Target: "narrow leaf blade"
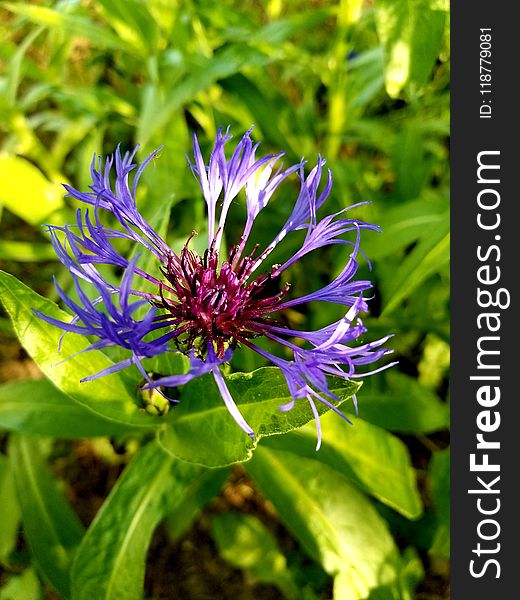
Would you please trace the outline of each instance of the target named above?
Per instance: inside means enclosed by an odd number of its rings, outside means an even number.
[[[73,554],[83,535],[83,528],[77,516],[57,487],[43,459],[40,445],[38,439],[16,435],[12,435],[9,444],[9,454],[12,462],[19,502],[21,507],[24,530],[39,570],[54,588],[65,598],[69,598],[69,571]]]
[[[89,528],[77,553],[72,572],[72,600],[138,600],[142,598],[146,553],[155,527],[166,514],[169,504],[180,500],[191,481],[201,473],[202,469],[177,461],[165,452],[154,441],[143,448],[128,465]]]

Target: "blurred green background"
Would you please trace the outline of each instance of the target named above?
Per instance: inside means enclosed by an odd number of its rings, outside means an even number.
[[[0,267],[54,300],[53,273],[67,286],[67,275],[56,261],[40,224],[72,222],[77,206],[63,198],[63,181],[86,190],[92,154],[110,154],[119,142],[124,150],[140,144],[140,159],[161,144],[165,147],[144,175],[138,199],[142,213],[149,218],[171,207],[168,238],[174,249],[195,229],[203,233],[205,205],[184,156],[191,151],[191,133],[196,132],[206,154],[220,125],[229,126],[236,139],[254,123],[253,137],[262,143],[262,152],[286,150],[286,165],[305,156],[311,169],[319,153],[326,158],[335,180],[327,213],[367,199],[372,202],[354,214],[381,226],[384,234],[364,233],[362,248],[374,266],[361,265],[360,275],[372,278],[376,293],[365,321],[371,339],[394,332],[390,345],[400,365],[366,380],[359,395],[360,417],[395,433],[409,448],[425,510],[423,516],[412,522],[379,505],[400,548],[412,547],[418,557],[416,598],[448,598],[449,514],[449,405],[449,16],[447,0],[248,1],[129,0],[1,2],[0,13]],[[181,544],[160,553],[168,538],[159,538],[151,548],[157,564],[163,565],[172,551],[185,584],[174,598],[268,598],[291,597],[283,578],[273,582],[256,560],[245,561],[240,537],[225,519],[239,509],[246,520],[237,524],[247,538],[262,520],[293,559],[293,569],[309,589],[307,598],[327,598],[331,588],[323,571],[308,559],[242,471],[238,469]],[[81,466],[83,475],[71,475],[81,517],[90,518],[114,482],[122,462],[109,444],[83,442],[59,446],[58,459],[63,477]],[[0,542],[0,599],[39,597],[39,584],[20,549],[17,561],[12,559],[13,544]],[[341,246],[309,257],[291,273],[294,294],[319,288],[345,265]],[[38,377],[38,371],[18,346],[7,319],[1,319],[0,381]],[[298,189],[287,185],[254,231],[260,243],[268,243],[285,219]],[[316,328],[342,316],[342,308],[319,306],[291,315],[295,325]],[[170,582],[150,565],[147,586],[150,597],[167,598]],[[243,351],[232,365],[248,372],[262,365],[258,356]],[[244,212],[232,210],[226,241],[239,239]],[[297,235],[283,246],[287,255],[299,245]],[[82,515],[80,498],[88,496]],[[222,591],[212,596],[218,581]]]

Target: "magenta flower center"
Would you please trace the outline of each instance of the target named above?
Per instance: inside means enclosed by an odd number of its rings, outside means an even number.
[[[202,354],[211,342],[218,357],[222,358],[227,347],[236,347],[241,341],[263,334],[265,325],[275,323],[268,314],[277,310],[277,306],[288,292],[289,284],[284,284],[280,291],[280,277],[271,275],[277,266],[273,267],[271,273],[261,275],[255,279],[251,278],[257,247],[251,254],[240,259],[238,245],[232,248],[226,261],[219,265],[219,256],[213,245],[201,256],[188,248],[191,236],[178,257],[173,255],[169,257],[167,266],[162,271],[167,281],[162,283],[160,290],[161,301],[156,302],[157,306],[166,309],[175,320],[176,326],[183,329],[185,335],[176,337],[180,349],[187,352],[194,348]]]

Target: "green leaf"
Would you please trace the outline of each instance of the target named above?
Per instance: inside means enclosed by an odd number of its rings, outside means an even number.
[[[259,519],[251,515],[234,512],[220,513],[212,519],[210,529],[212,536],[216,543],[220,555],[237,568],[247,571],[256,581],[277,586],[288,600],[298,598],[298,590],[290,573],[287,568],[287,562],[285,557],[282,553],[274,536]]]
[[[417,586],[424,577],[424,567],[416,549],[412,546],[406,548],[402,555],[401,567],[400,572],[401,594],[398,600],[413,600],[417,597],[415,591]]]
[[[0,504],[2,512],[2,517],[0,520],[0,564],[9,564],[9,558],[16,545],[18,531],[20,523],[20,509],[16,494],[14,479],[10,462],[4,455],[0,454]]]
[[[449,222],[443,220],[428,237],[422,240],[406,257],[392,279],[391,286],[384,295],[384,308],[382,312],[382,316],[390,314],[398,308],[403,300],[410,297],[415,290],[430,276],[441,271],[449,262],[449,251],[450,245]]]
[[[408,547],[404,552],[398,567],[398,578],[396,582],[388,586],[383,586],[374,590],[367,596],[363,596],[363,600],[413,600],[416,598],[415,589],[424,576],[424,571],[421,560],[416,551],[413,547]],[[334,579],[333,596],[333,600],[356,600],[358,596],[355,585],[350,572],[340,572]]]
[[[12,212],[29,223],[34,225],[39,224],[52,213],[63,205],[63,187],[56,182],[50,182],[39,169],[26,160],[17,156],[3,155],[0,158],[0,202]]]
[[[229,474],[229,469],[209,469],[204,471],[197,477],[193,479],[183,496],[181,501],[174,509],[170,511],[167,517],[166,524],[169,537],[173,541],[177,541],[190,527],[201,511],[211,499],[218,495]]]
[[[426,336],[422,346],[422,356],[417,367],[419,374],[418,379],[420,383],[434,389],[439,388],[442,384],[443,380],[448,374],[450,363],[450,349],[449,342],[439,337],[430,331]]]
[[[202,472],[200,468],[177,461],[153,442],[143,448],[128,465],[90,526],[77,553],[72,570],[72,600],[141,600],[144,580],[146,554],[155,527],[165,515],[171,503],[179,502],[192,480]]]
[[[9,453],[12,464],[22,515],[24,530],[39,571],[64,598],[69,598],[69,572],[72,556],[83,535],[83,528],[77,516],[59,490],[42,457],[41,445],[37,439],[12,434],[9,443]]]
[[[438,524],[432,545],[429,551],[433,556],[438,556],[449,559],[450,555],[450,448],[445,449],[434,453],[430,467],[431,496],[434,507],[436,511]]]
[[[27,568],[22,574],[10,577],[7,583],[0,591],[0,600],[42,600],[42,592],[40,583],[36,574],[32,568]]]
[[[147,5],[139,0],[99,0],[98,4],[104,8],[107,14],[107,20],[116,31],[120,39],[134,48],[145,56],[149,56],[154,51],[157,41],[159,30],[158,24],[156,24],[149,11]]]
[[[40,296],[9,274],[0,271],[0,298],[13,323],[15,331],[21,343],[42,370],[56,387],[87,409],[103,418],[135,427],[152,428],[163,424],[162,420],[140,411],[128,389],[127,384],[122,375],[117,373],[94,381],[80,383],[81,379],[112,365],[111,361],[100,351],[91,351],[79,355],[61,364],[57,364],[65,357],[69,357],[89,346],[89,342],[85,337],[75,334],[68,334],[64,337],[61,356],[57,354],[58,343],[61,335],[61,330],[46,323],[34,315],[33,308],[60,320],[70,320],[70,316],[59,309],[53,302]]]
[[[364,420],[394,432],[411,433],[430,433],[449,428],[449,405],[442,402],[436,394],[413,378],[394,370],[389,370],[383,378],[369,378],[365,380],[359,404],[359,416]]]
[[[377,222],[383,232],[382,234],[367,236],[363,243],[363,249],[369,257],[375,261],[394,255],[419,239],[424,237],[444,222],[449,221],[449,215],[447,209],[448,201],[428,201],[422,199],[407,202],[394,206],[390,206],[385,208]]]
[[[342,573],[349,581],[349,594],[345,599],[360,600],[369,597],[370,593],[380,588],[393,587],[396,583],[399,555],[386,524],[368,500],[337,471],[317,461],[296,456],[292,453],[259,446],[251,461],[246,464],[246,469],[267,498],[273,503],[283,521],[313,559],[321,564],[327,573],[333,576]]]
[[[25,54],[34,41],[42,32],[44,28],[40,27],[35,29],[25,37],[25,38],[19,45],[17,50],[14,54],[8,66],[7,75],[5,95],[8,104],[13,107],[16,105],[16,98],[18,89],[22,76],[23,67],[25,66],[24,61]]]
[[[285,135],[285,131],[293,132],[296,126],[294,115],[290,125],[286,124],[285,114],[288,108],[285,104],[283,96],[275,90],[270,90],[271,95],[267,95],[260,90],[258,86],[245,76],[239,73],[223,80],[221,85],[228,93],[238,98],[241,104],[247,107],[254,120],[255,126],[259,128],[265,137],[273,146],[285,149],[291,159],[298,160],[300,148],[296,143],[292,143],[291,137]]]
[[[186,163],[186,153],[190,148],[190,137],[183,110],[178,110],[171,117],[166,125],[155,133],[149,140],[146,151],[151,152],[163,144],[165,146],[144,172],[141,181],[147,187],[146,200],[142,204],[145,217],[155,211],[149,221],[156,231],[165,239],[169,220],[165,221],[174,205],[189,194],[190,186],[196,183]],[[144,95],[140,119],[154,118],[156,109],[155,96],[153,92]]]
[[[65,33],[69,36],[75,36],[87,39],[103,48],[118,50],[122,50],[131,53],[135,53],[135,48],[113,33],[87,17],[67,13],[41,6],[37,6],[26,4],[16,4],[11,2],[7,2],[2,5],[7,9],[16,14],[27,17],[31,22],[57,29]]]
[[[420,197],[421,191],[426,180],[428,164],[425,157],[425,146],[422,132],[419,124],[412,122],[401,129],[395,139],[392,155],[393,168],[395,173],[395,180],[392,195],[400,201],[414,199]]]
[[[406,446],[398,438],[382,429],[358,419],[353,420],[354,426],[349,426],[336,415],[331,412],[321,418],[322,434],[322,446],[319,451],[315,451],[315,427],[310,424],[299,430],[278,438],[272,438],[265,440],[264,444],[271,448],[286,451],[324,464],[351,480],[365,491],[410,519],[415,519],[422,514],[422,506],[415,482],[415,475]]]
[[[4,260],[24,262],[56,261],[56,256],[51,245],[42,243],[35,243],[16,241],[0,241],[0,257]]]
[[[263,43],[271,45],[277,48],[289,38],[296,34],[318,26],[334,13],[332,7],[328,7],[321,9],[315,9],[291,15],[286,18],[279,19],[271,22],[260,28],[255,31],[251,31],[246,39],[251,43]]]
[[[173,196],[168,197],[163,197],[163,201],[156,208],[152,215],[147,220],[150,225],[155,232],[165,240],[171,215],[171,211],[174,201]],[[129,261],[136,256],[140,255],[137,262],[137,266],[143,271],[159,279],[163,278],[160,272],[160,262],[152,252],[141,253],[143,247],[136,243],[129,257]],[[157,293],[157,285],[143,278],[138,277],[134,279],[134,289],[144,292]],[[137,309],[134,315],[134,319],[143,319],[150,305],[146,305]],[[148,200],[153,200],[156,195],[153,191],[151,199],[147,193],[147,208],[148,206]],[[174,373],[171,371],[165,371],[169,375]],[[154,161],[152,169],[156,166]],[[163,371],[154,371],[160,373]]]
[[[70,397],[61,392],[46,379],[37,380],[16,381],[0,385],[0,428],[26,434],[33,434],[66,439],[100,436],[111,436],[121,434],[132,430],[130,426],[114,421],[105,419],[77,403]]]
[[[217,53],[213,57],[201,58],[198,63],[191,66],[189,72],[183,80],[177,84],[164,101],[146,121],[140,123],[136,138],[146,147],[154,133],[161,128],[165,127],[175,112],[187,102],[191,100],[200,92],[208,88],[219,79],[228,77],[238,72],[244,67],[252,65],[264,65],[275,60],[261,51],[242,44],[236,44],[228,47]]]
[[[228,411],[211,375],[198,378],[185,386],[181,396],[181,402],[171,410],[168,416],[170,427],[160,432],[159,439],[165,449],[183,460],[211,467],[219,467],[249,460],[259,440],[266,436],[282,434],[302,426],[314,418],[307,401],[299,401],[292,410],[285,412],[279,411],[279,406],[289,402],[290,398],[284,376],[276,367],[265,367],[250,373],[235,373],[226,378],[228,388],[240,411],[255,433],[255,441],[251,440],[236,423]],[[333,391],[344,401],[349,400],[361,384],[348,381],[345,386]],[[322,414],[327,410],[321,404],[318,409]],[[205,443],[199,443],[201,434]]]
[[[396,2],[392,0],[378,0],[375,4],[376,25],[379,37],[385,49],[386,59],[385,83],[388,94],[392,97],[396,97],[408,82],[412,81],[418,86],[422,86],[427,80],[441,49],[446,25],[446,11],[438,8],[439,4],[438,0],[408,0],[404,2]]]
[[[361,52],[350,60],[348,66],[348,88],[350,99],[350,107],[352,113],[355,110],[358,113],[362,111],[384,86],[384,55],[381,47],[376,47]],[[356,127],[358,123],[351,116],[352,122],[352,126]],[[378,133],[381,133],[381,127],[378,127]]]

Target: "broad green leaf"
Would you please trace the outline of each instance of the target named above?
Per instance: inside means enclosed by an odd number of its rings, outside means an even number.
[[[154,441],[140,450],[126,468],[89,528],[76,555],[72,571],[72,600],[141,600],[144,580],[146,554],[155,527],[165,515],[169,507],[179,501],[194,478],[200,475],[202,469],[176,460],[165,452]]]
[[[418,584],[424,576],[424,571],[421,560],[413,547],[409,547],[404,552],[398,567],[398,577],[396,583],[387,587],[384,586],[371,591],[369,595],[363,597],[363,600],[414,600],[416,597],[415,590]],[[349,570],[338,574],[334,579],[333,596],[333,600],[356,600],[358,596],[356,585]]]
[[[434,453],[430,467],[431,494],[433,503],[437,516],[438,525],[432,545],[429,551],[433,556],[438,556],[449,559],[450,555],[450,448]]]
[[[376,25],[379,37],[384,47],[386,55],[386,69],[385,76],[387,92],[392,97],[396,97],[410,80],[420,87],[426,82],[441,49],[445,30],[446,18],[446,11],[437,9],[439,4],[437,0],[408,0],[404,2],[396,2],[392,0],[378,0],[375,4]]]
[[[72,556],[83,535],[83,526],[58,488],[43,459],[40,445],[38,439],[15,435],[11,435],[9,443],[9,453],[14,473],[19,502],[21,507],[24,531],[39,571],[60,594],[64,598],[69,598],[69,572]]]
[[[218,495],[229,474],[229,469],[209,469],[204,471],[197,477],[193,479],[178,505],[168,513],[166,523],[168,534],[171,540],[176,541],[188,530],[201,511],[209,501]]]
[[[4,455],[0,454],[0,504],[2,512],[2,517],[0,520],[0,564],[8,564],[10,555],[16,546],[18,530],[20,525],[20,510],[17,498],[14,479],[10,462]]]
[[[383,315],[389,315],[398,308],[402,301],[407,298],[431,275],[439,272],[448,265],[450,256],[449,251],[450,245],[449,222],[444,220],[435,229],[430,236],[422,240],[406,257],[392,279],[391,286],[385,293]]]
[[[212,536],[216,543],[220,555],[234,566],[247,572],[257,581],[277,586],[286,598],[290,600],[298,598],[298,590],[288,569],[286,558],[282,553],[274,536],[259,519],[251,515],[234,512],[217,514],[211,521],[210,529]]]
[[[322,446],[319,451],[315,450],[315,428],[309,425],[281,437],[267,439],[264,443],[267,447],[290,452],[295,455],[305,457],[327,465],[332,469],[351,480],[363,490],[407,517],[413,519],[419,517],[422,511],[422,506],[416,486],[414,473],[407,448],[398,438],[382,429],[354,417],[353,426],[349,426],[335,414],[329,413],[321,417],[322,435]]]
[[[112,420],[105,419],[76,402],[70,397],[61,392],[46,379],[37,380],[16,381],[0,385],[0,428],[26,434],[33,434],[66,439],[72,439],[86,437],[118,435],[133,430],[128,426]]]
[[[0,202],[12,212],[24,220],[33,225],[41,223],[48,216],[63,205],[63,187],[58,183],[49,181],[38,168],[26,160],[17,156],[0,155]]]
[[[118,50],[122,50],[131,53],[135,53],[135,48],[126,42],[117,35],[94,21],[90,18],[63,12],[42,6],[35,6],[35,5],[7,2],[2,5],[16,14],[27,17],[31,22],[49,27],[58,29],[70,36],[75,36],[87,39],[103,48]]]
[[[42,600],[42,596],[43,598],[40,582],[35,572],[32,568],[28,568],[19,575],[11,576],[5,586],[0,591],[0,600]]]
[[[363,596],[363,600],[413,600],[417,597],[415,591],[418,584],[424,576],[424,571],[421,560],[416,551],[413,547],[408,547],[404,552],[398,567],[397,580],[395,584],[387,587],[384,586],[374,590],[367,596]],[[355,600],[358,598],[356,584],[349,570],[338,574],[334,579],[333,600]]]
[[[381,378],[366,378],[359,401],[359,416],[364,420],[394,432],[411,433],[432,433],[449,427],[449,405],[442,402],[436,394],[413,378],[394,370],[390,370]]]
[[[198,378],[185,386],[181,396],[181,402],[170,411],[168,418],[170,426],[159,433],[159,440],[165,449],[183,460],[211,467],[218,467],[249,460],[259,440],[264,437],[288,432],[313,420],[313,414],[307,402],[301,399],[288,413],[280,411],[279,406],[289,402],[290,398],[284,377],[276,367],[265,367],[250,373],[235,373],[226,378],[227,386],[241,413],[255,433],[255,441],[251,440],[236,423],[226,408],[215,383],[210,375]],[[343,401],[349,400],[359,387],[358,383],[348,382],[345,387],[333,390]],[[201,434],[204,438],[204,444],[199,443]],[[327,410],[319,406],[318,410],[322,413]]]
[[[112,362],[102,353],[96,350],[81,354],[63,363],[57,364],[65,357],[69,357],[90,345],[85,337],[75,334],[68,334],[64,337],[61,355],[57,354],[58,343],[61,335],[61,330],[46,323],[34,315],[32,308],[61,320],[70,320],[70,316],[58,308],[53,302],[40,296],[8,273],[0,272],[0,298],[13,323],[15,331],[21,343],[42,370],[56,387],[87,409],[103,418],[132,426],[144,428],[152,428],[163,424],[162,420],[144,413],[138,407],[123,376],[117,373],[94,381],[80,383],[81,379],[110,366]]]
[[[313,559],[319,562],[330,575],[335,576],[340,573],[349,578],[350,600],[368,599],[370,593],[381,588],[393,588],[396,584],[399,555],[386,524],[365,496],[349,483],[347,479],[328,466],[314,460],[298,457],[291,453],[260,446],[247,466],[247,470],[266,497],[273,503],[283,521]]]

